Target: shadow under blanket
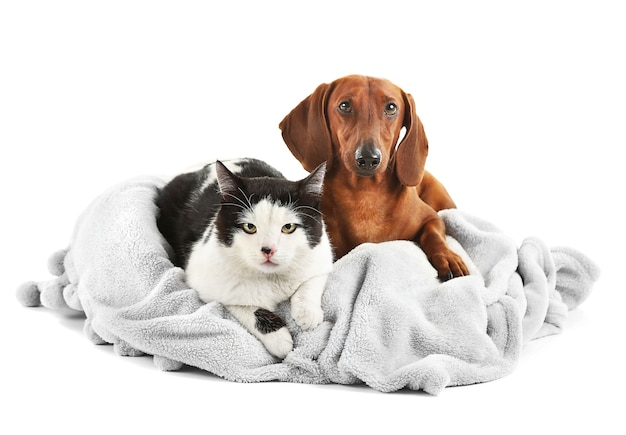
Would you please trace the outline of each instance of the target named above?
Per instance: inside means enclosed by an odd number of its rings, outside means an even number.
[[[599,274],[597,266],[583,254],[571,248],[547,248],[541,240],[529,237],[519,246],[489,222],[452,209],[440,213],[446,224],[450,246],[466,260],[472,275],[440,283],[422,251],[411,242],[401,241],[362,245],[335,263],[323,297],[324,322],[312,331],[301,331],[289,315],[288,301],[277,310],[294,336],[294,350],[281,362],[270,355],[259,341],[233,319],[220,303],[202,303],[195,291],[186,286],[184,271],[172,265],[168,258],[166,244],[156,226],[157,207],[153,201],[164,181],[151,177],[137,177],[113,187],[96,198],[78,219],[69,247],[52,255],[48,267],[54,278],[44,282],[27,282],[18,288],[17,297],[26,306],[40,305],[63,311],[70,309],[85,312],[85,334],[96,344],[112,343],[118,355],[153,355],[156,366],[164,370],[177,370],[185,364],[203,369],[229,380],[243,382],[280,381],[321,384],[330,383],[348,384],[363,383],[379,391],[390,392],[405,388],[438,394],[447,386],[465,385],[495,380],[511,373],[526,341],[560,332],[567,312],[585,300]]]

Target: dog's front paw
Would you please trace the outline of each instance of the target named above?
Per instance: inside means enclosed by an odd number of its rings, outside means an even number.
[[[448,250],[442,253],[436,254],[433,257],[432,263],[438,273],[438,277],[441,282],[447,281],[453,278],[469,275],[469,271],[463,260],[459,255],[448,249]]]
[[[303,301],[300,303],[292,303],[292,316],[298,325],[305,330],[311,329],[319,325],[323,321],[324,313],[320,306],[308,305]]]

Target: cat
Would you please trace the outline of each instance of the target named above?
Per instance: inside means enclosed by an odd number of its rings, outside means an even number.
[[[328,275],[332,269],[333,253],[319,207],[326,164],[321,165],[308,176],[300,181],[289,181],[278,171],[263,161],[252,159],[239,159],[223,163],[219,161],[207,165],[198,171],[179,175],[164,186],[156,201],[160,211],[157,220],[158,227],[172,249],[172,262],[185,270],[187,284],[198,292],[201,300],[219,302],[249,331],[261,341],[270,354],[282,359],[293,349],[293,340],[284,320],[273,312],[282,301],[291,300],[291,316],[302,329],[311,329],[324,321],[321,300]]]

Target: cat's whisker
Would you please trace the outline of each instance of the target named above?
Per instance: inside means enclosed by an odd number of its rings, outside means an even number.
[[[222,206],[234,206],[239,208],[243,210],[248,210],[248,208],[243,205],[230,202],[226,203],[222,203]]]
[[[241,205],[242,206],[241,208],[245,210],[251,210],[252,207],[247,197],[246,196],[246,200],[249,202],[247,204],[242,200],[238,197],[232,194],[228,193],[226,193],[225,196],[231,197],[238,201]],[[244,192],[244,196],[245,198],[245,194]],[[230,203],[233,204],[234,206],[234,203]],[[242,190],[240,189],[239,189],[240,191]]]
[[[321,211],[313,207],[309,206],[298,206],[294,208],[294,211],[298,211],[300,209],[307,209],[312,210],[317,213],[321,215],[322,213]]]
[[[322,224],[321,220],[317,219],[317,218],[305,213],[303,213],[301,212],[300,214],[309,218],[315,221],[319,224],[321,225]]]
[[[321,225],[322,223],[321,218],[322,212],[319,210],[313,207],[305,205],[297,205],[297,201],[296,203],[292,204],[292,209],[293,211],[302,215],[308,217],[316,222]],[[302,210],[311,210],[316,213],[320,214],[320,220],[315,217],[309,214],[303,212]]]
[[[252,207],[251,200],[254,194],[251,194],[249,198],[244,191],[240,188],[237,189],[242,193],[248,204],[248,208],[251,209],[252,209]]]

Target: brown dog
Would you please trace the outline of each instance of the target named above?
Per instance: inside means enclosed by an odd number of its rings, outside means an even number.
[[[445,226],[436,211],[456,207],[444,187],[429,173],[424,170],[428,149],[428,144],[421,121],[416,114],[413,97],[387,80],[363,76],[351,75],[339,79],[329,84],[322,84],[287,115],[280,124],[284,140],[293,154],[309,172],[323,162],[328,162],[321,207],[336,257],[340,258],[361,243],[397,240],[413,240],[423,249],[441,280],[468,275],[468,270],[462,259],[447,246],[445,239]],[[407,130],[404,137],[398,145],[403,126]]]

